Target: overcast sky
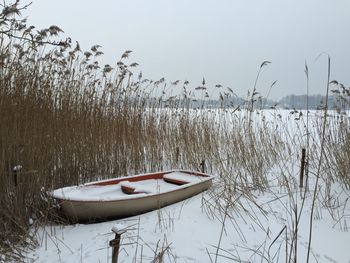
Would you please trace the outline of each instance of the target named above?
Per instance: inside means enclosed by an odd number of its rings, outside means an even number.
[[[316,60],[319,53],[326,52],[331,56],[332,78],[350,86],[350,0],[187,0],[99,0],[33,0],[33,3],[25,14],[29,19],[29,23],[41,28],[54,24],[62,28],[67,36],[79,41],[84,50],[95,44],[100,44],[104,53],[102,62],[114,65],[125,50],[133,50],[130,62],[140,63],[138,70],[142,70],[144,77],[156,80],[165,77],[167,81],[188,80],[193,88],[199,86],[204,76],[214,97],[218,96],[213,87],[217,84],[230,87],[239,95],[245,97],[248,89],[252,89],[260,65],[264,60],[272,61],[270,65],[264,68],[257,89],[263,95],[267,94],[270,84],[277,79],[277,84],[272,89],[270,97],[274,99],[290,94],[306,94],[306,80],[304,72],[305,60],[308,64],[310,75],[310,91],[314,94],[325,94],[327,71],[327,57],[323,56]]]

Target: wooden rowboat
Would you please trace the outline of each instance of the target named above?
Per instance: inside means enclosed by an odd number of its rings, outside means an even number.
[[[199,172],[178,170],[152,173],[99,181],[89,183],[79,186],[74,186],[66,187],[54,190],[51,195],[59,202],[61,211],[70,219],[74,221],[98,221],[113,218],[121,218],[135,215],[147,212],[153,210],[181,201],[204,191],[210,187],[212,183],[213,176]]]

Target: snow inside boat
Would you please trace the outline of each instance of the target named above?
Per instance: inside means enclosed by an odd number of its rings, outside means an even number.
[[[164,172],[152,173],[99,181],[89,183],[79,186],[73,186],[57,189],[52,192],[52,196],[59,202],[62,212],[69,218],[74,221],[91,221],[102,220],[112,218],[121,218],[136,215],[160,208],[186,199],[208,189],[212,184],[213,176],[198,172],[190,171],[174,170]]]

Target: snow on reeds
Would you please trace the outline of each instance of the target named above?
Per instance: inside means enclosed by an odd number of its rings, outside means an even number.
[[[323,158],[319,175],[324,185],[318,189],[317,205],[326,207],[338,225],[345,217],[338,210],[346,205],[340,200],[341,190],[350,188],[349,163],[350,152],[349,115],[345,111],[333,111],[325,122],[318,111],[311,112],[310,117],[303,111],[255,110],[254,105],[258,78],[264,62],[260,68],[253,91],[246,104],[230,108],[230,91],[221,97],[221,108],[208,109],[205,82],[191,92],[188,82],[183,82],[183,93],[173,97],[167,96],[165,80],[151,81],[136,73],[137,63],[130,62],[130,51],[125,51],[113,66],[99,64],[98,57],[103,53],[98,45],[85,52],[69,39],[57,42],[56,37],[61,30],[55,26],[39,31],[25,25],[25,21],[19,20],[17,14],[21,8],[17,3],[3,8],[0,14],[1,28],[0,55],[0,168],[0,253],[7,259],[20,260],[23,247],[35,244],[33,233],[38,226],[50,221],[63,221],[56,213],[55,206],[47,195],[48,191],[59,187],[130,174],[175,168],[198,169],[204,159],[207,172],[218,175],[218,179],[212,190],[202,199],[203,207],[209,217],[221,220],[223,228],[230,221],[244,240],[244,234],[232,218],[238,214],[249,218],[268,234],[252,206],[265,215],[268,211],[257,202],[256,193],[280,191],[286,193],[289,199],[286,209],[294,226],[286,226],[276,238],[289,234],[295,245],[286,242],[286,254],[296,256],[292,249],[296,250],[297,220],[300,209],[296,205],[301,148],[307,148],[307,179],[312,184],[320,155],[322,123],[326,123]],[[160,257],[170,251],[168,242],[156,245],[154,262],[161,261]],[[196,92],[203,99],[200,107],[193,96]],[[213,260],[222,252],[219,241]],[[342,85],[343,97],[348,96],[349,89]],[[178,80],[171,85],[180,85]]]

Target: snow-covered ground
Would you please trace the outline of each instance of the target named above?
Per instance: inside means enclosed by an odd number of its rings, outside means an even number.
[[[222,180],[217,178],[210,190],[179,203],[151,212],[130,218],[94,224],[58,225],[42,227],[37,233],[39,245],[35,251],[28,251],[26,262],[111,262],[112,250],[108,242],[114,238],[114,234],[111,230],[117,223],[127,227],[127,231],[122,237],[118,262],[150,262],[164,252],[163,262],[293,262],[296,250],[297,262],[306,262],[309,240],[310,218],[315,180],[315,173],[310,173],[309,189],[303,202],[304,191],[300,191],[295,182],[290,182],[293,188],[289,188],[280,183],[271,183],[271,188],[264,192],[256,190],[249,192],[237,192],[231,197],[234,202],[226,203],[220,191],[223,189]],[[350,194],[341,184],[333,182],[331,187],[321,178],[314,208],[310,257],[310,262],[350,262],[350,205],[348,201]],[[293,135],[293,129],[300,131],[305,124],[305,118],[298,128],[294,119],[304,117],[287,111],[280,113],[266,111],[264,115],[270,123],[280,118],[279,126],[282,122],[291,127],[289,129]],[[299,170],[299,160],[287,168],[290,174],[297,177]],[[278,181],[279,172],[272,169],[268,179]],[[297,232],[295,226],[297,220],[299,221]]]
[[[235,208],[230,217],[225,217],[223,213],[218,211],[208,211],[209,206],[206,202],[211,200],[208,193],[201,194],[182,202],[151,212],[138,216],[126,219],[94,224],[85,224],[48,226],[40,230],[38,234],[40,245],[36,250],[28,253],[27,262],[111,262],[111,249],[108,242],[114,238],[112,227],[117,224],[122,224],[130,229],[122,237],[119,258],[119,262],[150,262],[165,248],[164,262],[285,262],[286,253],[290,253],[290,237],[286,243],[286,234],[290,236],[291,227],[294,216],[291,212],[289,196],[286,192],[257,195],[255,204],[242,197],[240,201],[240,205]],[[310,262],[350,262],[349,246],[350,242],[349,226],[350,222],[350,208],[346,201],[348,193],[342,193],[343,200],[338,200],[338,208],[333,220],[327,208],[317,206],[313,224],[312,245]],[[307,196],[298,231],[298,261],[305,263],[308,243],[311,197]],[[302,203],[299,193],[294,196],[297,201],[299,211]],[[241,205],[248,211],[244,212]]]

